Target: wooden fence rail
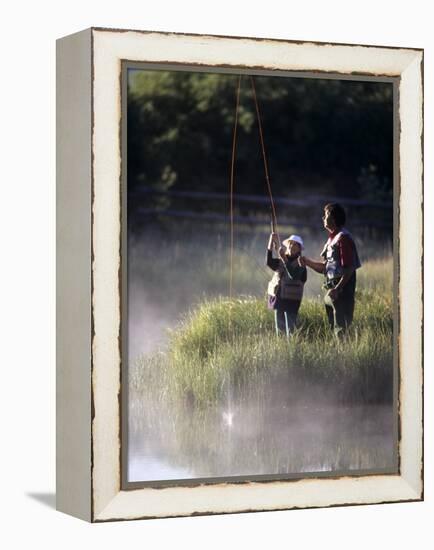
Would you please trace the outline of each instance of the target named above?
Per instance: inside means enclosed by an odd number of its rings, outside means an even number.
[[[281,205],[301,207],[316,207],[324,204],[328,202],[339,202],[344,206],[373,208],[384,209],[392,209],[392,202],[374,201],[370,201],[345,197],[335,197],[319,195],[309,195],[302,199],[296,198],[289,198],[280,196],[274,197],[274,202]],[[139,189],[129,192],[130,201],[134,197],[135,201],[147,195],[158,195],[172,197],[184,198],[196,200],[229,200],[229,195],[225,193],[192,191],[164,191],[148,187],[143,186]],[[256,195],[234,194],[234,198],[237,202],[241,202],[263,204],[269,204],[269,198],[265,195]]]

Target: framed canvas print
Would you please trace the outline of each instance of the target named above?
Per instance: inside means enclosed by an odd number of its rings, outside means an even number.
[[[57,51],[57,509],[92,522],[421,500],[423,496],[423,368],[422,345],[423,305],[423,50],[93,28],[58,40]]]

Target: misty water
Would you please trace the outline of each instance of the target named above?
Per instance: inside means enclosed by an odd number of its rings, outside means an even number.
[[[151,403],[142,401],[137,397],[131,405],[134,412],[129,431],[129,460],[128,475],[129,481],[142,481],[237,476],[272,475],[295,475],[303,473],[346,472],[365,470],[393,470],[395,466],[394,420],[392,407],[381,405],[348,406],[319,403],[304,404],[299,398],[294,404],[271,397],[262,402],[229,404],[225,407],[202,411],[186,406],[177,411],[149,410]]]

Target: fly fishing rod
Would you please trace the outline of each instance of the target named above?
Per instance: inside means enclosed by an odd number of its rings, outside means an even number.
[[[237,137],[238,113],[240,100],[241,78],[241,74],[238,79],[236,97],[235,115],[234,120],[232,147],[231,169],[230,178],[230,239],[229,270],[230,274],[229,281],[229,295],[232,299],[233,287],[233,266],[234,244],[234,224],[233,219],[234,207],[233,203],[234,185],[234,173]],[[257,118],[266,181],[268,193],[270,201],[271,213],[271,232],[277,236],[278,256],[288,277],[290,276],[285,260],[281,255],[282,246],[277,228],[277,219],[275,206],[273,198],[268,168],[264,140],[260,113],[255,84],[253,76],[251,76],[251,83]]]
[[[278,254],[279,260],[281,261],[285,271],[289,278],[291,278],[285,261],[282,257],[280,253],[282,246],[279,235],[277,232],[276,222],[275,217],[275,212],[273,216],[273,210],[271,213],[271,223],[270,221],[271,229],[271,233],[276,235],[277,236]]]
[[[282,247],[277,227],[277,219],[275,206],[272,193],[265,147],[265,143],[263,133],[260,111],[256,91],[254,77],[251,75],[251,83],[257,118],[264,167],[265,177],[270,200],[271,214],[271,225],[272,233],[277,235],[278,255],[281,262],[287,275],[290,279],[290,275],[285,261],[281,256],[280,252]]]

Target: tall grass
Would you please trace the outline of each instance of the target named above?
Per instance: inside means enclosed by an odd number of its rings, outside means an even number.
[[[390,401],[392,394],[392,305],[390,296],[367,289],[358,292],[354,323],[345,338],[337,343],[326,321],[322,304],[317,299],[305,299],[300,310],[298,331],[289,339],[275,336],[273,314],[266,309],[264,299],[245,297],[230,300],[223,298],[205,301],[187,314],[178,327],[170,332],[167,351],[149,358],[142,358],[134,371],[136,388],[143,388],[145,381],[157,390],[161,397],[181,397],[200,406],[208,406],[224,399],[229,385],[237,395],[259,390],[264,382],[289,385],[311,391],[316,387],[320,393],[329,392],[342,401],[382,402]]]

